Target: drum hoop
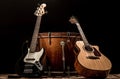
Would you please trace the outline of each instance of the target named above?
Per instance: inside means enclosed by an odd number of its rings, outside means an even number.
[[[80,38],[80,34],[75,32],[45,32],[45,33],[39,33],[38,38],[76,38],[77,37],[77,38]],[[53,35],[57,33],[58,35]],[[47,35],[44,35],[44,34],[47,34]],[[49,35],[49,33],[51,34]],[[66,34],[65,36],[64,34]],[[59,34],[61,34],[59,35]],[[43,34],[43,35],[42,34]]]
[[[81,38],[78,36],[50,36],[50,38],[66,38],[68,37],[73,38],[77,37]],[[49,36],[38,36],[38,38],[49,38]]]

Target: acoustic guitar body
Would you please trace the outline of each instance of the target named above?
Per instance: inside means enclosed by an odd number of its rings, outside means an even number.
[[[79,74],[86,77],[91,78],[98,78],[96,79],[101,78],[99,79],[104,78],[106,78],[108,75],[111,69],[112,65],[109,59],[105,56],[99,51],[99,47],[97,46],[93,46],[91,47],[95,50],[91,52],[90,52],[86,50],[85,50],[83,41],[77,41],[76,44],[80,50],[80,51],[74,64],[75,68],[75,69],[78,73]],[[96,53],[96,57],[95,55]]]

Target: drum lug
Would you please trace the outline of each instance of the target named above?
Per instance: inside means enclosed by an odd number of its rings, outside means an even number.
[[[67,32],[67,38],[68,36],[67,41],[68,42],[70,42],[70,32]]]
[[[51,32],[48,32],[48,42],[50,46],[51,44]]]

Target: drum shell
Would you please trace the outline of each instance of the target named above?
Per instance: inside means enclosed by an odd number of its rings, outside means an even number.
[[[75,32],[46,32],[42,33],[39,33],[38,38],[38,40],[40,48],[44,48],[45,50],[46,57],[43,61],[46,66],[51,68],[50,69],[50,70],[55,71],[62,71],[63,69],[63,65],[65,65],[65,69],[74,70],[74,64],[76,57],[75,53],[73,51],[76,41],[80,40],[81,38],[80,39],[80,34]],[[64,42],[64,51],[62,49],[61,41]],[[63,57],[66,58],[63,61]],[[64,53],[64,57],[63,55],[63,51]],[[65,64],[62,63],[65,62]]]

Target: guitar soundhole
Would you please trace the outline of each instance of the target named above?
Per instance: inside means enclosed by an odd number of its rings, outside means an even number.
[[[90,46],[85,46],[85,50],[89,51],[93,51],[93,48]]]

